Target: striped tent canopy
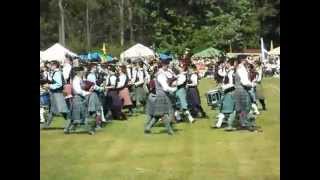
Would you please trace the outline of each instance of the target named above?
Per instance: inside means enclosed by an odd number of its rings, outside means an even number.
[[[199,58],[219,57],[223,55],[223,52],[217,49],[211,47],[209,48],[204,50],[193,55],[192,58],[196,58],[201,57]]]

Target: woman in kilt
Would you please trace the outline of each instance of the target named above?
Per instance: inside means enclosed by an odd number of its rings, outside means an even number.
[[[45,85],[46,88],[49,88],[50,98],[50,104],[51,102],[49,109],[48,119],[45,124],[43,128],[47,130],[50,126],[52,122],[53,118],[53,116],[58,114],[61,113],[66,121],[64,132],[68,131],[67,130],[66,127],[68,127],[71,121],[70,119],[70,115],[68,107],[63,94],[63,84],[64,86],[63,80],[63,76],[61,71],[59,68],[59,62],[57,61],[52,61],[51,64],[51,68],[53,72],[52,78],[52,82],[49,84]]]
[[[97,129],[101,127],[101,117],[102,105],[99,98],[98,94],[103,92],[104,90],[103,88],[97,85],[97,79],[96,75],[97,69],[97,65],[95,64],[91,64],[90,68],[90,72],[87,77],[87,80],[93,83],[94,85],[94,91],[88,96],[87,97],[88,104],[87,108],[88,114],[87,114],[89,119],[89,117],[94,117],[97,125]]]
[[[123,102],[121,98],[118,93],[118,86],[119,80],[120,82],[119,76],[116,71],[116,67],[114,66],[110,66],[109,71],[109,78],[106,82],[107,89],[106,102],[106,106],[110,108],[108,109],[112,112],[111,113],[113,119],[118,119],[127,120],[126,116],[125,115],[122,111],[123,106]]]
[[[191,66],[191,71],[187,76],[187,86],[186,84],[187,90],[187,99],[188,101],[189,109],[191,109],[191,115],[194,117],[198,117],[200,112],[202,118],[208,117],[207,116],[203,109],[201,105],[201,101],[199,92],[198,87],[198,75],[196,66],[193,63]]]
[[[246,56],[240,55],[237,60],[235,71],[235,89],[234,93],[235,103],[236,116],[240,118],[239,119],[240,125],[239,130],[244,130],[255,131],[256,129],[255,122],[255,118],[251,116],[250,109],[251,111],[251,106],[252,102],[250,98],[249,91],[253,86],[253,84],[249,79],[249,74],[247,70],[245,65],[246,63]]]
[[[173,130],[171,126],[171,121],[172,123],[174,113],[173,104],[170,97],[174,95],[172,94],[176,91],[176,87],[170,87],[168,81],[168,79],[166,71],[168,71],[168,67],[170,60],[164,60],[161,62],[162,65],[163,66],[159,69],[154,82],[155,82],[155,94],[151,93],[150,94],[148,98],[146,107],[147,117],[147,121],[146,123],[144,132],[146,133],[150,133],[153,126],[157,121],[160,117],[162,117],[166,127],[167,132],[170,136],[174,134]]]
[[[119,72],[119,82],[117,87],[119,92],[119,95],[121,99],[123,102],[123,108],[128,108],[129,112],[129,115],[133,115],[132,108],[133,103],[132,103],[128,88],[129,80],[127,73],[127,67],[124,65],[120,65],[118,70]]]

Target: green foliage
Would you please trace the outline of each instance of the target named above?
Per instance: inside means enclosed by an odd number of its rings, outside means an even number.
[[[175,1],[169,0],[130,0],[133,11],[133,21],[134,43],[140,43],[150,46],[154,44],[157,49],[163,49],[170,50],[175,53],[181,54],[185,48],[190,48],[194,53],[209,47],[214,47],[223,50],[228,49],[231,42],[233,49],[254,48],[259,48],[259,41],[260,37],[264,37],[266,43],[273,39],[275,47],[280,44],[280,0],[271,0],[267,1],[261,0],[179,0]],[[112,46],[118,47],[120,37],[119,28],[119,9],[117,0],[89,0],[89,20],[91,44],[92,48],[100,46],[104,41]],[[65,9],[66,39],[66,43],[70,48],[81,51],[86,50],[86,6],[87,0],[75,0],[71,1],[62,1]],[[58,41],[58,27],[60,19],[57,3],[57,0],[40,0],[40,47],[43,49]],[[125,0],[125,48],[133,44],[129,44],[130,34],[127,15],[128,13],[129,0]],[[119,48],[115,48],[114,54],[118,54]]]

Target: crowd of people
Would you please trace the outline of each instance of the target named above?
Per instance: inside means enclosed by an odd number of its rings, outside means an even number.
[[[181,61],[177,65],[170,63],[172,59],[154,59],[148,62],[141,59],[134,60],[129,59],[121,63],[105,63],[73,64],[73,59],[69,56],[62,65],[57,61],[46,62],[40,69],[40,121],[43,129],[49,129],[54,118],[61,114],[65,120],[64,133],[69,134],[75,132],[80,128],[84,128],[86,132],[92,135],[106,124],[115,120],[125,120],[134,119],[133,113],[144,113],[147,117],[143,133],[151,133],[151,129],[159,121],[163,122],[169,135],[174,135],[173,123],[187,122],[194,123],[199,117],[209,118],[202,107],[198,87],[200,77],[196,66],[188,61]],[[264,111],[266,108],[261,86],[262,68],[260,62],[250,63],[245,56],[240,56],[236,59],[232,58],[225,61],[218,71],[219,78],[216,78],[223,96],[221,102],[218,118],[214,120],[213,128],[220,128],[226,126],[226,131],[241,130],[257,131],[261,128],[256,126],[255,119],[259,112],[257,106],[257,99],[262,105]]]

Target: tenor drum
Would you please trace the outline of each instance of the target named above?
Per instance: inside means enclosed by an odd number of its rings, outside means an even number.
[[[218,90],[211,90],[206,93],[207,101],[208,106],[215,106],[213,107],[219,106],[221,98],[221,92]]]
[[[40,106],[49,106],[50,102],[50,94],[47,92],[40,95]]]

